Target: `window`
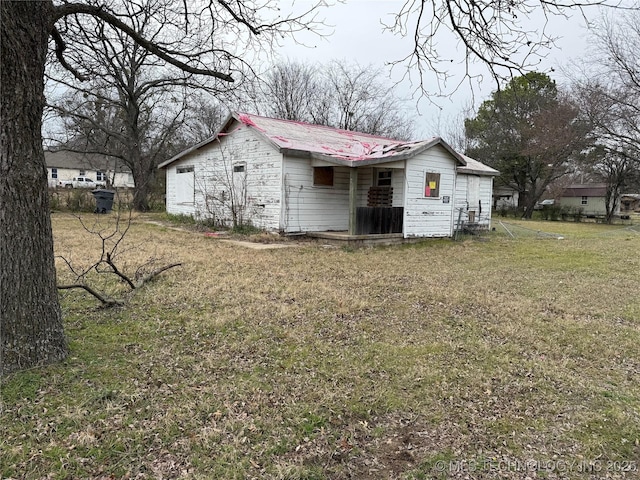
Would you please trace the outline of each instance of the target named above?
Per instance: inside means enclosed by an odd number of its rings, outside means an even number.
[[[101,171],[97,171],[96,174],[96,180],[99,181],[106,181],[106,175],[105,173]]]
[[[377,186],[391,186],[391,184],[392,170],[378,170],[377,173]]]
[[[313,167],[313,182],[314,186],[334,186],[334,167]]]
[[[177,167],[177,173],[180,174],[192,172],[194,172],[194,166],[184,166],[182,167]]]
[[[588,203],[588,197],[586,196],[582,196],[581,199],[581,204],[583,205],[587,205]]]
[[[245,172],[245,164],[243,163],[239,164],[235,164],[233,167],[233,172],[236,173],[241,173]]]
[[[57,179],[58,177],[58,173],[57,168],[52,168],[51,171],[51,178],[53,179]]]
[[[84,176],[86,175],[86,171],[84,170],[80,170],[79,172],[79,176]]]
[[[435,198],[439,197],[440,177],[440,173],[435,173],[427,172],[425,176],[425,181],[424,196],[430,198]]]

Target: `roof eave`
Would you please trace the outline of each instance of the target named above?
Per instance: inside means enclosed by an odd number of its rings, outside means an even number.
[[[500,172],[496,170],[482,170],[465,167],[461,167],[456,170],[460,173],[477,175],[486,176],[496,176],[500,175]]]

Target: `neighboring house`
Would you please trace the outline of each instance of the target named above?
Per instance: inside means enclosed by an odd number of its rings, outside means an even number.
[[[104,181],[110,187],[120,188],[125,187],[130,188],[134,187],[133,177],[130,170],[115,158],[97,154],[87,154],[61,150],[57,151],[45,151],[49,187],[59,187],[61,182],[69,183],[75,177],[86,177],[99,182]]]
[[[640,194],[622,194],[620,200],[621,206],[620,208],[621,212],[627,212],[625,213],[636,211],[640,211]]]
[[[567,207],[577,209],[581,209],[585,215],[601,216],[606,214],[606,184],[602,183],[593,183],[591,184],[573,184],[565,188],[557,203],[562,207]],[[619,206],[617,206],[614,214],[619,214]]]
[[[493,191],[493,206],[494,210],[511,210],[517,208],[519,200],[519,192],[511,187],[501,186],[499,187],[495,187]]]
[[[398,237],[449,237],[466,222],[488,227],[490,222],[493,178],[499,172],[459,154],[439,138],[415,142],[400,141],[321,126],[251,115],[234,113],[229,116],[215,136],[177,155],[158,167],[166,170],[166,205],[168,213],[210,218],[227,225],[234,219],[252,223],[256,227],[288,234],[339,231],[346,231],[351,235],[393,234]]]

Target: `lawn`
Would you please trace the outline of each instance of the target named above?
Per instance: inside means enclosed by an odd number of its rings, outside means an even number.
[[[114,296],[124,296],[127,306],[102,310],[98,301],[77,289],[60,294],[72,355],[62,364],[31,370],[2,378],[0,478],[123,478],[266,479],[599,478],[640,478],[640,228],[554,222],[509,221],[511,236],[501,227],[483,239],[433,240],[411,245],[358,250],[295,241],[290,248],[255,250],[190,231],[148,223],[162,217],[135,217],[116,260],[127,273],[153,258],[155,264],[183,262],[130,295],[115,280],[91,279]],[[74,217],[56,212],[53,218],[56,252],[75,266],[88,265],[99,256],[100,242],[83,230]],[[57,260],[61,283],[69,280],[65,262]],[[114,217],[102,216],[99,221],[105,225]]]

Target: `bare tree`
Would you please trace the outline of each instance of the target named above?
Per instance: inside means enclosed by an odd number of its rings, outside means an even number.
[[[605,201],[605,222],[612,223],[617,209],[620,204],[620,199],[626,188],[637,188],[640,177],[640,170],[636,164],[636,159],[631,157],[627,154],[622,154],[600,146],[598,146],[592,151],[587,159],[591,171],[595,174],[596,178],[602,180],[606,184]]]
[[[66,35],[74,45],[74,56],[83,70],[92,72],[91,78],[83,83],[57,68],[53,68],[49,78],[55,83],[70,88],[64,98],[52,100],[52,107],[62,118],[64,123],[62,148],[74,151],[105,154],[119,159],[131,170],[135,184],[133,206],[138,211],[149,210],[149,195],[154,182],[158,164],[186,147],[184,134],[180,131],[184,126],[187,115],[192,111],[190,100],[195,90],[206,88],[210,91],[229,89],[222,80],[204,81],[198,76],[169,65],[136,42],[123,31],[110,29],[105,21],[99,18],[94,21],[66,27]],[[124,14],[130,18],[132,27],[137,35],[148,38],[159,38],[171,19],[160,14],[167,6],[166,0],[153,0],[140,5],[126,2]],[[168,48],[177,49],[177,40],[165,39]]]
[[[190,145],[194,145],[208,139],[212,138],[220,127],[223,121],[229,114],[229,109],[223,103],[205,93],[197,96],[191,96],[189,113],[186,118],[183,133],[186,137],[184,142]]]
[[[605,18],[600,23],[594,31],[592,54],[587,59],[588,69],[581,72],[581,78],[575,81],[575,99],[579,102],[584,115],[591,124],[600,144],[605,148],[620,155],[628,155],[635,160],[640,159],[640,60],[637,53],[640,48],[640,14],[634,13],[615,23]]]
[[[257,102],[257,109],[262,111],[266,114],[278,118],[295,121],[314,122],[313,112],[317,109],[318,101],[322,94],[320,78],[322,69],[307,63],[289,61],[274,65],[267,73],[263,82],[258,85],[258,91],[254,93],[254,97]]]
[[[251,224],[252,218],[252,207],[247,196],[247,164],[241,160],[241,156],[233,150],[227,150],[218,139],[219,158],[208,167],[205,171],[199,172],[196,182],[196,186],[201,195],[205,210],[215,224],[232,228],[236,230]]]
[[[74,50],[74,43],[67,43],[69,32],[92,32],[99,19],[109,31],[122,33],[167,64],[194,75],[205,75],[224,82],[231,82],[251,65],[251,52],[273,46],[281,36],[318,28],[315,4],[307,12],[285,16],[273,2],[258,2],[249,0],[189,2],[164,1],[165,8],[158,12],[157,22],[165,26],[156,36],[145,36],[136,31],[134,20],[144,13],[146,2],[113,0],[109,2],[87,0],[76,2],[45,0],[29,2],[5,0],[0,3],[1,112],[0,159],[0,369],[3,373],[60,360],[66,356],[67,351],[56,284],[52,234],[41,128],[44,108],[44,75],[48,49],[51,42],[57,61],[77,79],[89,79],[94,72],[84,69],[80,57],[86,53],[84,49]],[[98,42],[91,53],[104,47]]]
[[[380,79],[385,77],[382,69],[343,61],[333,61],[326,65],[311,65],[303,63],[291,62],[276,65],[267,76],[257,102],[257,109],[265,114],[284,119],[306,122],[399,139],[409,139],[413,131],[413,121],[404,101],[395,94],[393,84]]]
[[[624,189],[637,190],[640,173],[640,61],[637,54],[640,44],[640,14],[633,13],[616,22],[604,17],[593,30],[592,49],[587,62],[589,70],[581,69],[579,78],[575,80],[574,96],[581,109],[581,114],[591,127],[596,140],[594,148],[586,158],[584,168],[607,185],[606,198],[606,221],[611,222]]]
[[[392,22],[385,25],[386,30],[412,40],[412,51],[392,64],[397,67],[406,69],[405,74],[416,85],[416,89],[427,96],[448,95],[466,81],[482,80],[484,74],[473,69],[474,64],[479,64],[487,67],[498,88],[511,78],[539,69],[539,64],[558,40],[547,32],[547,25],[550,17],[566,18],[574,12],[586,19],[586,10],[591,6],[603,6],[620,8],[620,1],[596,0],[575,1],[537,0],[509,1],[477,0],[429,1],[421,0],[405,0]],[[445,56],[440,47],[445,43],[460,45],[459,56]],[[453,62],[463,64],[464,74],[455,78],[450,72]]]

